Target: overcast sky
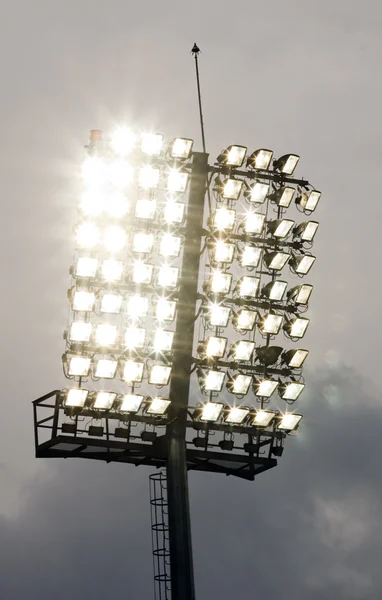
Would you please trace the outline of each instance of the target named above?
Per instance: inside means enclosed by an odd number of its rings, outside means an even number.
[[[3,209],[1,271],[3,277],[2,372],[2,418],[0,425],[0,597],[5,600],[112,598],[152,599],[153,593],[147,469],[78,461],[38,461],[34,459],[31,400],[64,384],[61,367],[62,336],[67,320],[68,269],[73,253],[72,229],[75,219],[74,176],[91,128],[107,129],[122,121],[164,132],[168,139],[176,135],[193,137],[201,150],[193,62],[190,50],[195,41],[202,48],[200,63],[208,150],[213,158],[230,143],[273,148],[276,155],[294,151],[301,156],[299,172],[323,192],[317,217],[321,224],[315,247],[316,261],[310,280],[315,286],[310,312],[311,324],[305,341],[311,352],[306,377],[309,390],[299,407],[306,417],[299,438],[289,440],[280,464],[253,483],[194,473],[190,477],[197,600],[243,598],[324,600],[381,598],[382,482],[379,454],[382,403],[380,377],[380,226],[382,214],[379,186],[382,89],[380,79],[382,9],[378,0],[299,0],[247,1],[235,4],[206,0],[131,3],[125,0],[2,0],[0,4],[1,123],[2,149],[0,188]]]

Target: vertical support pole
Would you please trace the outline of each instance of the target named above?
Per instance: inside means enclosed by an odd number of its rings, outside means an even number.
[[[192,365],[192,356],[200,258],[203,223],[204,203],[208,174],[208,155],[204,153],[194,153],[193,158],[181,276],[176,331],[174,338],[174,356],[170,389],[171,408],[170,417],[171,422],[167,429],[168,448],[167,471],[171,580],[172,600],[195,600],[190,516],[186,450],[186,426],[190,384],[190,373]]]

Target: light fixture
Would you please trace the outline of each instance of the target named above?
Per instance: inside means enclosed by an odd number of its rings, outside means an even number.
[[[290,401],[295,401],[298,399],[305,387],[305,384],[293,381],[284,383],[280,383],[278,389],[280,397],[285,400]]]
[[[239,263],[241,267],[256,268],[260,260],[261,254],[261,248],[247,244],[246,244],[239,254]]]
[[[121,295],[113,293],[107,293],[102,296],[100,308],[100,313],[116,314],[120,313],[122,305],[123,298]]]
[[[147,414],[160,415],[164,415],[172,402],[168,399],[157,397],[153,397],[148,403],[146,410]]]
[[[266,345],[267,346],[257,347],[255,351],[257,358],[261,364],[268,366],[275,364],[278,360],[282,351],[282,347]]]
[[[210,292],[216,294],[228,294],[231,288],[232,280],[232,275],[229,273],[225,273],[221,271],[215,271],[210,275],[209,279],[205,282],[203,287],[205,292]]]
[[[82,248],[92,248],[99,243],[100,235],[99,228],[93,223],[89,222],[85,222],[80,224],[77,228],[76,233],[76,241],[78,246]]]
[[[168,385],[169,380],[171,375],[171,367],[160,365],[154,365],[151,369],[149,376],[149,384],[161,386]]]
[[[103,347],[114,346],[116,342],[117,336],[117,327],[114,325],[102,324],[96,325],[96,330],[95,339],[97,346]]]
[[[172,158],[181,160],[185,160],[189,158],[191,154],[193,145],[193,140],[185,138],[175,138],[170,145],[169,151]]]
[[[170,225],[178,225],[182,223],[184,219],[185,211],[185,204],[180,202],[173,201],[172,199],[165,203],[163,219],[164,217],[164,222]]]
[[[292,175],[299,161],[300,156],[293,154],[287,154],[274,161],[274,168],[282,173],[286,175]]]
[[[127,241],[127,237],[125,231],[121,226],[117,225],[111,225],[106,228],[104,232],[103,238],[103,242],[106,249],[111,252],[117,252],[123,249],[126,245]]]
[[[155,332],[153,346],[155,352],[170,352],[172,348],[174,333],[173,331],[167,331],[160,329]]]
[[[187,173],[174,169],[169,172],[167,179],[167,183],[166,188],[169,192],[174,194],[177,193],[185,193],[187,186],[189,177]]]
[[[114,392],[99,391],[101,392],[97,392],[93,406],[94,410],[110,410],[116,398],[117,394]]]
[[[256,396],[264,398],[270,398],[276,389],[278,385],[278,381],[276,381],[269,379],[264,379],[260,380],[255,378],[253,386],[254,392]]]
[[[129,297],[127,305],[127,313],[130,318],[135,319],[142,318],[147,316],[148,310],[149,305],[147,297],[138,294]]]
[[[291,338],[302,338],[304,335],[309,324],[309,319],[305,318],[298,317],[286,322],[284,325],[284,330],[288,333]]]
[[[268,195],[270,188],[269,184],[264,183],[256,181],[252,184],[244,191],[244,195],[250,202],[254,203],[263,204]]]
[[[296,204],[302,208],[304,212],[313,212],[317,206],[321,196],[321,192],[315,190],[311,190],[306,193],[302,194],[299,198],[296,199]]]
[[[84,407],[86,401],[89,393],[88,390],[79,388],[72,388],[67,391],[65,401],[65,406],[70,407],[76,407],[80,408]]]
[[[256,235],[260,235],[264,227],[265,221],[266,216],[264,214],[252,212],[248,212],[245,217],[244,224],[244,228],[245,232]]]
[[[122,377],[125,382],[132,383],[137,383],[141,382],[143,378],[143,374],[144,364],[143,362],[136,362],[132,360],[127,360],[124,364]]]
[[[212,223],[212,228],[219,231],[232,231],[234,227],[236,216],[236,212],[234,209],[222,208],[218,208],[213,216]]]
[[[262,296],[274,301],[281,301],[284,295],[285,291],[287,287],[287,282],[279,280],[275,280],[270,282],[263,287],[261,294]]]
[[[73,356],[69,358],[68,371],[68,376],[73,376],[86,377],[89,373],[91,359],[87,357],[83,356]]]
[[[293,255],[290,261],[290,266],[295,273],[303,275],[307,274],[310,270],[314,263],[316,259],[313,255]]]
[[[239,340],[230,347],[230,353],[236,361],[250,361],[252,357],[253,352],[255,348],[255,343],[251,341],[243,340]]]
[[[118,364],[117,360],[109,359],[99,359],[96,363],[94,372],[94,376],[98,378],[106,378],[111,379],[115,377],[116,371]]]
[[[266,252],[264,255],[264,261],[266,266],[271,270],[281,270],[286,264],[290,258],[290,254],[283,252],[276,251],[274,252]]]
[[[268,221],[267,226],[268,232],[274,237],[280,239],[284,239],[289,236],[295,223],[293,220],[285,219],[276,219],[278,220]]]
[[[113,161],[109,164],[107,168],[107,172],[108,178],[111,184],[120,191],[124,190],[131,181],[133,173],[131,166],[127,162],[123,160],[118,159]]]
[[[90,278],[95,277],[97,272],[98,266],[98,260],[94,258],[80,257],[77,262],[75,269],[75,275],[78,277]]]
[[[229,407],[224,417],[224,422],[234,425],[239,425],[243,423],[247,417],[250,411],[246,408],[236,407]]]
[[[301,223],[295,227],[293,232],[294,238],[298,238],[304,241],[308,242],[312,242],[315,235],[319,226],[319,223],[315,221],[310,221]]]
[[[166,321],[171,322],[175,319],[176,302],[168,300],[164,298],[159,298],[156,304],[155,309],[155,317],[160,321]]]
[[[200,417],[199,417],[201,421],[210,422],[215,422],[219,419],[223,409],[223,404],[221,403],[207,402],[209,403],[204,404],[201,410]]]
[[[313,290],[313,286],[309,284],[301,284],[303,285],[296,286],[290,289],[287,294],[288,302],[293,300],[296,304],[300,304],[305,305],[308,303],[310,296]]]
[[[283,415],[278,425],[278,429],[286,431],[292,431],[296,430],[302,418],[302,415],[301,415],[289,413]]]
[[[175,267],[171,267],[167,265],[163,265],[158,269],[157,285],[164,288],[172,289],[176,287],[178,283],[179,268]]]
[[[132,350],[139,349],[143,348],[145,343],[145,336],[146,332],[144,328],[132,327],[127,328],[125,332],[124,347],[126,349]]]
[[[246,163],[248,167],[255,169],[267,170],[269,168],[273,155],[273,151],[265,149],[258,149],[249,156]]]
[[[291,368],[301,368],[303,364],[309,353],[309,351],[304,349],[294,349],[287,351],[283,354],[282,358],[283,362],[287,364]]]
[[[249,331],[253,330],[258,314],[258,312],[245,309],[241,309],[234,315],[233,320],[233,325],[237,331]]]
[[[119,408],[119,412],[135,413],[139,411],[141,407],[144,398],[142,395],[132,394],[126,394],[122,396],[121,402]]]
[[[241,167],[244,161],[246,154],[247,148],[243,146],[235,145],[230,145],[225,149],[221,152],[217,158],[218,163],[233,167]]]
[[[181,246],[181,242],[182,238],[178,236],[175,236],[171,234],[165,233],[161,238],[160,242],[159,255],[167,257],[178,257],[180,252]]]
[[[208,308],[208,318],[209,322],[212,326],[221,327],[226,327],[228,324],[230,313],[230,308],[228,307],[217,304],[210,304]]]
[[[269,427],[276,415],[276,413],[272,411],[262,410],[257,410],[251,423],[251,425],[257,427]]]
[[[265,317],[259,322],[259,328],[261,333],[265,334],[276,335],[278,334],[282,324],[283,318],[281,315],[276,314],[272,313],[269,313],[263,316]]]
[[[250,385],[252,381],[252,377],[248,375],[238,374],[230,377],[227,383],[227,388],[230,393],[237,395],[246,395],[249,389]]]
[[[154,189],[158,187],[159,181],[159,170],[148,165],[142,167],[139,171],[138,184],[142,189]]]
[[[87,216],[91,217],[95,217],[99,215],[103,212],[104,208],[104,192],[96,188],[92,188],[87,190],[82,194],[80,202],[80,208],[83,213]]]
[[[81,174],[83,182],[86,186],[93,189],[103,185],[106,181],[106,165],[103,159],[96,156],[89,156],[82,165]]]
[[[202,388],[206,391],[216,392],[220,392],[223,386],[225,375],[225,371],[208,370],[201,380],[201,384]]]
[[[132,281],[137,284],[148,285],[151,283],[153,272],[153,265],[141,262],[142,261],[136,261],[133,266]]]
[[[288,208],[292,201],[295,194],[295,188],[288,186],[281,186],[281,187],[269,195],[269,199],[277,204],[280,208]]]
[[[91,323],[85,322],[73,322],[70,328],[68,337],[71,342],[76,342],[89,343],[92,329]]]
[[[233,243],[226,242],[221,240],[217,240],[213,245],[213,253],[214,261],[218,263],[232,263],[233,259],[234,251],[235,247]]]
[[[133,243],[133,252],[138,253],[150,253],[152,249],[154,240],[153,234],[139,232],[134,234]]]
[[[88,312],[92,311],[95,301],[95,295],[93,292],[75,291],[73,295],[72,306],[73,310],[79,312]]]
[[[244,276],[239,281],[237,285],[238,293],[240,297],[249,297],[251,298],[256,297],[260,281],[260,279],[256,277]]]
[[[145,154],[152,156],[159,156],[161,153],[163,142],[163,137],[161,134],[143,133],[141,141],[141,151]]]
[[[111,146],[114,152],[121,156],[125,156],[131,152],[134,147],[136,141],[136,137],[132,131],[127,127],[118,127],[114,132],[111,139]]]
[[[209,336],[204,342],[199,345],[198,350],[199,354],[208,358],[221,358],[224,356],[227,344],[227,338],[223,337]]]
[[[104,260],[102,264],[102,278],[106,281],[120,281],[123,273],[124,265],[122,261],[115,260],[109,259],[111,260]]]
[[[153,220],[155,216],[156,208],[156,200],[151,200],[142,198],[137,200],[135,210],[135,218],[143,220]]]

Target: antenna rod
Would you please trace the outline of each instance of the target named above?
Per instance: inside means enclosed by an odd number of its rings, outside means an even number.
[[[199,74],[198,63],[198,57],[200,50],[195,42],[191,51],[194,56],[195,60],[196,73],[197,85],[198,94],[199,108],[200,119],[202,139],[203,151],[205,154],[206,150],[204,127],[202,109],[201,93],[200,86]]]

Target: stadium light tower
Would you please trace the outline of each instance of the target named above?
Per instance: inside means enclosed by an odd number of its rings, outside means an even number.
[[[309,219],[321,196],[307,181],[293,176],[300,157],[291,153],[274,160],[272,151],[264,148],[249,152],[244,145],[229,145],[211,165],[205,152],[195,152],[191,138],[176,138],[168,143],[161,134],[150,132],[142,135],[122,126],[106,137],[98,130],[92,130],[82,171],[74,264],[69,268],[74,282],[68,294],[72,312],[64,337],[67,342],[62,364],[70,386],[51,392],[34,402],[36,457],[73,457],[166,467],[171,576],[158,575],[158,581],[166,584],[162,598],[169,598],[168,584],[171,579],[171,600],[194,600],[194,590],[187,471],[192,470],[215,472],[253,480],[258,474],[277,465],[287,435],[295,434],[302,417],[291,408],[306,387],[301,371],[308,352],[301,342],[309,324],[306,312],[313,286],[298,281],[309,272],[316,258],[310,252],[319,223]],[[297,211],[306,216],[302,222],[295,222]],[[290,214],[294,199],[296,215]]]

